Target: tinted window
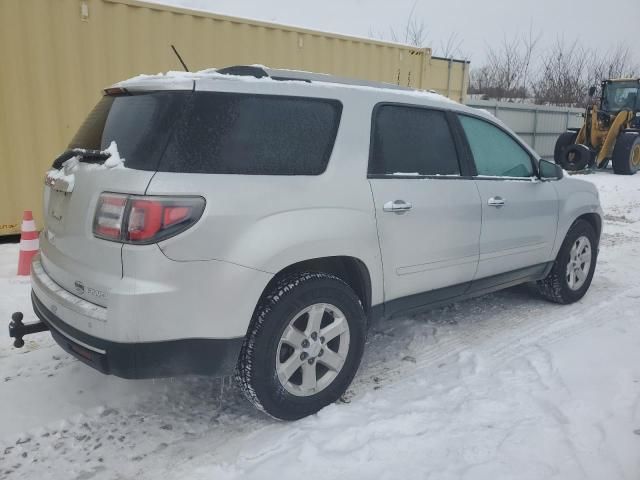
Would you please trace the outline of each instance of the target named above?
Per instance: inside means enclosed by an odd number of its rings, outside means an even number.
[[[318,175],[324,171],[332,151],[340,119],[341,105],[338,101],[310,98],[202,92],[195,94],[187,112],[177,126],[160,165],[160,171],[176,172],[280,175]]]
[[[534,173],[529,153],[510,136],[505,132],[488,122],[470,116],[459,116],[460,120],[467,137],[474,159],[478,175],[487,176],[531,177]]]
[[[102,150],[108,147],[112,140],[116,141],[119,153],[125,160],[125,165],[129,168],[145,170],[156,170],[172,130],[175,120],[179,118],[186,101],[190,98],[192,92],[156,92],[139,95],[104,96],[88,116],[70,143],[69,148],[81,148]]]
[[[370,174],[393,174],[446,175],[459,175],[460,171],[454,141],[444,112],[421,108],[390,105],[382,105],[375,110],[374,117],[373,138],[369,169]]]
[[[68,148],[82,148],[94,150],[100,150],[105,123],[115,97],[104,96],[96,105],[86,118],[69,144]]]
[[[341,103],[331,100],[292,97],[204,92],[174,92],[149,93],[114,97],[105,96],[89,115],[71,143],[69,148],[106,149],[114,139],[127,168],[172,172],[285,175],[317,175],[324,171],[332,151],[341,115]]]

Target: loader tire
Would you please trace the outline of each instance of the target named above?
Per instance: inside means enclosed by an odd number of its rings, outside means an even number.
[[[640,168],[640,133],[636,132],[626,132],[621,134],[618,138],[614,149],[612,161],[614,173],[621,175],[634,175]]]
[[[563,154],[560,158],[560,164],[566,171],[579,171],[584,170],[592,165],[594,158],[593,152],[586,146],[581,144],[573,144],[564,149]]]
[[[575,144],[578,133],[571,131],[567,131],[559,136],[556,142],[554,152],[554,159],[556,164],[561,164],[561,159],[564,155],[565,150],[570,146]]]

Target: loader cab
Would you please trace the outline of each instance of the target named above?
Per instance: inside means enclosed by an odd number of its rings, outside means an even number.
[[[600,110],[612,115],[616,114],[623,110],[630,110],[634,112],[640,111],[640,79],[628,79],[624,80],[607,80],[602,82],[602,92]]]

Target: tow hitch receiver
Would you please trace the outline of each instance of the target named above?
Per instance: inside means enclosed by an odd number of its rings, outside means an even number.
[[[49,330],[47,325],[40,321],[33,323],[23,324],[23,312],[16,312],[11,315],[12,320],[9,325],[9,336],[15,339],[13,345],[17,348],[23,347],[25,343],[23,337],[30,334],[41,332]]]

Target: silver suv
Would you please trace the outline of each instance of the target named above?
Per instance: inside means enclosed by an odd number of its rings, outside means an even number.
[[[545,298],[563,304],[578,301],[589,288],[596,264],[602,212],[594,185],[564,176],[560,168],[542,159],[493,116],[435,95],[388,85],[356,83],[330,76],[252,66],[241,66],[195,73],[137,77],[109,88],[47,176],[45,194],[46,225],[41,238],[41,254],[32,263],[33,308],[62,348],[99,371],[127,378],[146,378],[187,374],[234,375],[249,400],[260,409],[279,419],[297,419],[313,413],[342,396],[356,373],[363,353],[368,323],[375,317],[389,317],[534,281]]]

